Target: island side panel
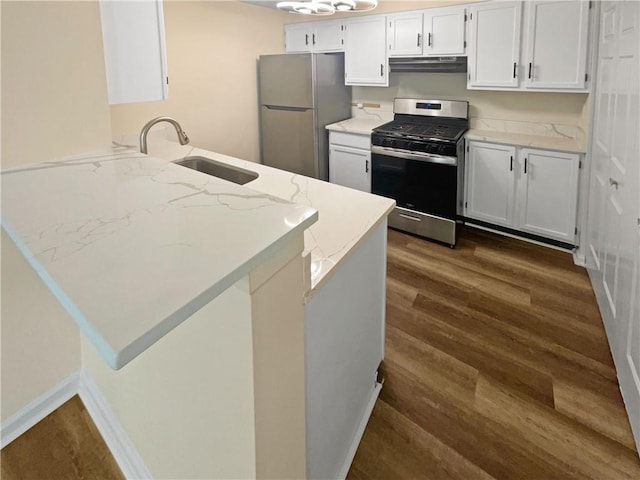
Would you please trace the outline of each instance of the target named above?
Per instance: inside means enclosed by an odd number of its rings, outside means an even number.
[[[302,256],[304,245],[303,236],[299,235],[284,249],[273,257],[273,261],[265,263],[251,272],[253,335],[254,386],[255,398],[256,473],[256,479],[306,479],[306,452],[305,443],[306,429],[305,406],[305,360],[304,309],[303,305],[305,269],[309,270],[309,265],[304,263]],[[283,268],[281,261],[287,262]]]
[[[368,420],[369,408],[377,396],[376,373],[384,354],[386,261],[387,219],[381,221],[317,292],[305,307],[305,339],[307,355],[306,373],[307,411],[307,478],[339,478],[347,469],[358,442],[362,425]]]
[[[251,318],[251,299],[241,281],[216,298],[118,372],[110,369],[86,338],[82,339],[82,365],[91,376],[154,478],[255,478],[255,459],[253,365]]]

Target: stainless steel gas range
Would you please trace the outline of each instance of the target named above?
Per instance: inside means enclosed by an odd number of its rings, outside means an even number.
[[[462,215],[464,142],[463,136],[468,127],[468,102],[456,101],[413,99],[399,99],[394,100],[394,120],[373,130],[372,137],[372,193],[396,199],[397,206],[389,217],[389,226],[398,229],[455,246],[457,218]]]

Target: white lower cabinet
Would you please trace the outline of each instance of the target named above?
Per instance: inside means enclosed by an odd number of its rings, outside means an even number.
[[[474,141],[469,141],[467,151],[465,217],[571,244],[575,242],[577,207],[577,195],[580,159],[578,154],[528,148]]]
[[[329,182],[366,192],[371,192],[371,165],[370,136],[366,135],[352,134],[340,132],[330,132],[329,139]]]

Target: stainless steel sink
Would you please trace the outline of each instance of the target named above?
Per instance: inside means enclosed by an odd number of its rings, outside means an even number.
[[[173,162],[179,165],[196,170],[203,173],[220,178],[242,185],[256,179],[259,175],[255,172],[219,162],[202,156],[189,156],[181,160]]]

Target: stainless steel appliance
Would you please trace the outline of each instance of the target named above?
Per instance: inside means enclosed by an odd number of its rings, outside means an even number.
[[[394,120],[373,130],[372,137],[372,192],[395,199],[398,205],[389,217],[389,226],[395,228],[455,246],[457,218],[462,215],[464,140],[463,136],[468,127],[468,102],[456,101],[412,99],[394,99]]]
[[[262,55],[259,60],[259,84],[261,155],[263,164],[288,171],[328,181],[328,136],[325,125],[351,117],[351,88],[344,85],[344,59],[341,53],[325,54],[300,54]]]

